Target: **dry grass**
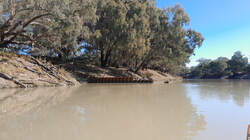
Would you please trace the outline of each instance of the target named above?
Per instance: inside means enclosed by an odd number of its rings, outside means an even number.
[[[32,69],[40,73],[44,73],[44,72],[41,67],[37,66]]]
[[[0,52],[0,56],[10,58],[17,57],[21,58],[30,59],[30,57],[25,55],[20,55],[13,53]]]
[[[23,73],[27,72],[25,71],[27,70],[22,67],[19,67],[15,69],[14,72]]]
[[[24,73],[27,71],[22,67],[16,67],[10,64],[7,65],[9,66],[1,66],[0,68],[0,72],[5,73],[9,75],[20,73]]]
[[[59,74],[66,78],[68,78],[73,77],[69,74],[71,73],[69,73],[63,68],[59,68],[61,69],[58,69]]]
[[[0,56],[5,57],[9,57],[7,58],[13,57],[17,57],[19,55],[12,53],[10,53],[0,52]]]
[[[7,73],[8,71],[9,70],[5,68],[7,67],[0,67],[0,72],[3,73]]]
[[[64,76],[65,76],[67,72],[64,68],[61,68],[57,71]]]

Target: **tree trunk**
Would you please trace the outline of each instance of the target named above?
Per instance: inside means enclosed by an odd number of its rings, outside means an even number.
[[[135,73],[136,73],[141,69],[146,66],[147,66],[147,62],[148,64],[151,60],[152,59],[152,55],[151,54],[153,53],[148,53],[147,55],[142,61],[139,66],[137,66],[136,70],[135,68]]]
[[[101,67],[105,67],[106,63],[105,65],[104,55],[104,51],[102,49],[101,52],[101,56],[100,60],[101,64]]]
[[[100,57],[101,65],[102,67],[106,67],[108,63],[111,56],[112,49],[111,48],[107,50],[105,55],[104,51],[101,51],[101,59]]]

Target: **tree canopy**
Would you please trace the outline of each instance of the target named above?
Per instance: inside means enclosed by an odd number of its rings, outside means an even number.
[[[63,60],[81,57],[88,59],[93,63],[97,64],[103,67],[115,66],[116,67],[127,67],[134,72],[145,68],[150,68],[168,72],[174,72],[184,66],[196,48],[201,47],[204,39],[200,33],[194,30],[189,28],[190,18],[181,5],[177,5],[164,9],[157,8],[154,0],[35,0],[0,0],[1,5],[0,10],[0,50],[6,52],[10,52],[49,57],[56,57]]]

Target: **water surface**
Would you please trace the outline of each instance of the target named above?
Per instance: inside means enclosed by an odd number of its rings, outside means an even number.
[[[223,140],[245,140],[247,126],[250,122],[250,81],[233,81],[211,80],[202,81],[198,80],[194,80],[176,84],[169,85],[163,84],[147,84],[143,85],[137,84],[130,84],[126,85],[120,84],[85,84],[79,87],[63,88],[48,88],[28,89],[24,90],[18,89],[11,89],[0,90],[0,140]]]

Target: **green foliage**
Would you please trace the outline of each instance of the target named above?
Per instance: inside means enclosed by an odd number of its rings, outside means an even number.
[[[224,75],[224,73],[228,66],[227,67],[227,62],[217,60],[212,62],[211,62],[208,67],[210,68],[210,72],[209,74],[216,77],[220,77]]]
[[[35,38],[32,37],[33,33],[33,27],[39,24],[40,21],[50,15],[48,12],[41,10],[36,10],[40,8],[35,5],[35,2],[31,0],[17,0],[4,0],[6,1],[1,1],[1,5],[2,5],[0,13],[0,50],[11,51],[18,51],[18,50],[27,48],[27,46],[31,45],[35,42]]]
[[[190,19],[182,6],[178,5],[164,9],[156,8],[156,0],[61,0],[6,0],[0,2],[2,6],[0,16],[0,48],[2,51],[21,52],[25,51],[27,54],[51,57],[58,57],[61,59],[68,59],[80,56],[84,57],[104,67],[113,66],[118,67],[125,66],[136,72],[141,69],[150,68],[173,73],[180,71],[193,53],[195,49],[200,47],[204,39],[201,34],[189,28]],[[6,14],[11,17],[5,17]]]
[[[243,56],[242,54],[239,50],[238,52],[237,50],[230,60],[228,58],[224,57],[220,57],[215,60],[204,59],[204,58],[198,60],[199,64],[199,65],[190,69],[190,72],[186,71],[188,72],[185,74],[184,73],[184,77],[191,78],[206,78],[204,79],[211,78],[221,78],[225,76],[228,77],[233,77],[239,75],[250,74],[250,66],[248,63],[248,58]]]
[[[150,31],[151,29],[150,48],[145,54],[138,66],[137,70],[141,68],[148,67],[156,69],[163,71],[171,72],[175,72],[175,69],[177,69],[184,64],[189,61],[189,57],[193,54],[193,52],[196,47],[200,47],[204,39],[202,38],[201,34],[190,29],[188,30],[185,29],[184,26],[189,24],[189,18],[182,7],[179,5],[174,6],[176,7],[168,8],[165,10],[160,10],[157,8],[151,8],[151,13],[149,14],[150,18]]]
[[[240,73],[244,72],[244,71],[247,66],[248,62],[248,58],[243,56],[241,52],[239,51],[237,51],[232,57],[230,61],[228,61],[229,69],[234,73]]]
[[[250,74],[250,64],[248,64],[246,68],[246,72]]]

